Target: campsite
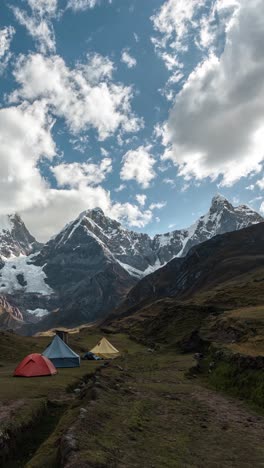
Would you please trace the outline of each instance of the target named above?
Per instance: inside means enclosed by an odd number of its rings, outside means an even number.
[[[2,460],[2,467],[9,468],[34,468],[67,466],[105,466],[148,466],[151,459],[152,466],[167,467],[197,466],[205,450],[209,467],[214,466],[221,456],[221,467],[230,467],[230,463],[237,467],[249,467],[252,459],[257,467],[262,459],[263,424],[254,409],[227,396],[216,392],[200,379],[187,378],[188,373],[195,363],[193,356],[176,353],[171,349],[155,350],[130,339],[128,334],[112,333],[106,337],[113,346],[120,351],[120,356],[113,361],[101,360],[97,361],[81,360],[80,366],[68,368],[58,368],[58,375],[35,378],[14,378],[12,374],[17,363],[27,354],[32,351],[39,353],[48,347],[53,337],[45,336],[26,338],[2,332],[0,346],[1,358],[0,415],[7,426],[3,428],[18,448]],[[79,331],[69,335],[68,345],[77,353],[81,355],[88,349],[92,350],[102,339],[102,330],[84,328]],[[2,448],[8,446],[8,439],[5,446],[1,439]]]
[[[14,372],[17,366],[25,357],[30,356],[32,351],[39,356],[52,342],[53,336],[30,338],[19,337],[5,332],[1,332],[0,349],[1,356],[0,365],[0,377],[1,381],[0,390],[0,419],[2,432],[0,438],[1,451],[0,456],[0,466],[23,467],[26,459],[30,458],[31,450],[36,449],[35,445],[41,445],[43,438],[47,437],[57,424],[59,419],[79,394],[74,392],[83,382],[92,377],[97,368],[103,365],[105,361],[81,361],[81,366],[57,368],[57,374],[39,377],[14,377]],[[95,333],[91,334],[84,329],[84,333],[74,333],[69,337],[70,345],[81,354],[97,345],[102,335]],[[16,444],[24,449],[18,455],[15,451],[15,459],[8,462],[9,458],[8,444],[5,445],[4,433],[8,433],[11,440],[10,449]],[[123,336],[114,340],[115,345],[124,347]],[[26,428],[27,434],[25,441],[23,434]],[[35,427],[41,432],[34,434]],[[43,460],[43,465],[36,466],[47,466]],[[33,440],[36,435],[36,441]]]

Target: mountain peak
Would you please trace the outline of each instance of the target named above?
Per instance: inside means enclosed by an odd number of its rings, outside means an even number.
[[[36,240],[29,232],[20,216],[16,213],[14,214],[4,215],[0,215],[0,255],[6,257],[23,255],[27,255],[40,246],[36,241]]]
[[[218,193],[218,194],[215,195],[212,199],[211,206],[216,205],[230,204],[230,202],[222,195]]]

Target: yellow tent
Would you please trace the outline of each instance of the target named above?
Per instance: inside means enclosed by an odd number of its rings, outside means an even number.
[[[119,356],[119,352],[107,339],[103,337],[97,344],[94,348],[89,351],[99,356],[106,359],[113,359]]]

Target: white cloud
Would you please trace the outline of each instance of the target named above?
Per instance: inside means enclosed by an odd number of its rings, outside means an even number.
[[[163,178],[163,182],[168,185],[169,185],[174,188],[176,187],[176,184],[174,179],[169,178],[165,178],[164,180]]]
[[[116,219],[122,220],[122,221],[130,226],[135,227],[142,228],[152,220],[152,212],[150,209],[143,211],[140,210],[138,206],[127,203],[122,204],[116,203],[111,207],[110,215]]]
[[[194,20],[193,19],[195,15],[201,6],[204,6],[204,0],[167,0],[161,7],[159,11],[151,18],[154,24],[154,28],[160,33],[164,35],[163,42],[165,43],[173,38],[177,43],[179,48],[182,46],[188,34]]]
[[[61,188],[52,188],[41,174],[39,165],[41,161],[48,160],[50,165],[56,154],[56,148],[51,134],[52,122],[48,116],[48,111],[45,102],[36,102],[32,105],[26,104],[15,107],[0,109],[0,214],[20,212],[28,227],[39,240],[46,241],[50,236],[55,234],[68,222],[78,216],[80,212],[90,208],[101,207],[108,215],[135,227],[142,227],[150,221],[153,213],[149,210],[144,211],[137,206],[130,203],[113,203],[110,193],[98,184],[104,180],[111,169],[111,162],[110,158],[104,158],[99,164],[85,163],[59,164],[52,169]]]
[[[121,184],[116,188],[113,190],[117,193],[118,193],[124,190],[125,188],[126,190],[126,185],[125,184]]]
[[[136,180],[138,184],[145,188],[149,188],[151,181],[157,176],[154,170],[154,166],[156,162],[150,152],[151,148],[150,146],[145,147],[141,146],[134,150],[129,150],[123,157],[122,161],[123,165],[121,171],[120,176],[122,180]]]
[[[25,105],[0,109],[0,209],[1,213],[13,212],[18,211],[37,205],[42,202],[45,197],[46,182],[40,175],[38,167],[39,162],[44,158],[52,160],[56,153],[56,149],[51,134],[52,121],[47,116],[45,104],[37,102],[32,105]]]
[[[152,220],[152,213],[150,209],[143,211],[138,206],[130,203],[114,203],[111,199],[110,193],[100,186],[95,187],[83,186],[76,189],[64,190],[48,189],[45,194],[45,197],[40,204],[22,212],[22,216],[26,224],[39,240],[45,241],[64,227],[64,225],[78,216],[83,211],[97,207],[99,207],[104,211],[106,215],[118,220],[127,225],[133,227],[142,228]]]
[[[143,206],[141,207],[145,206],[147,198],[148,197],[144,194],[137,194],[135,197],[140,206]]]
[[[262,190],[264,190],[264,178],[258,181],[257,182],[257,186]]]
[[[0,72],[1,74],[6,67],[11,56],[10,49],[11,42],[15,33],[15,29],[11,26],[7,26],[2,29],[0,29]]]
[[[52,167],[53,161],[56,155],[56,147],[51,134],[53,122],[50,117],[46,101],[37,101],[32,104],[25,103],[20,105],[0,109],[0,214],[20,212],[32,233],[40,240],[45,241],[52,235],[57,233],[66,223],[78,216],[80,212],[90,208],[101,207],[108,215],[125,222],[129,225],[137,227],[142,227],[151,220],[153,213],[149,210],[144,211],[137,206],[129,203],[121,204],[113,201],[109,192],[99,185],[111,171],[111,158],[103,158],[97,165],[90,162],[82,163],[59,164]],[[40,163],[47,161],[58,182],[58,188],[52,188],[49,183],[41,174]]]
[[[166,67],[171,75],[161,92],[169,101],[173,101],[175,97],[175,85],[185,78],[189,73],[189,64],[196,58],[195,49],[201,56],[201,50],[206,58],[210,52],[219,53],[219,42],[221,44],[232,20],[232,15],[239,5],[239,0],[211,0],[207,2],[203,0],[166,0],[157,12],[151,17],[156,35],[151,40],[158,56],[163,60]]]
[[[99,5],[102,3],[112,3],[112,0],[68,0],[67,7],[75,11],[75,12],[80,11],[85,11],[85,10],[94,8],[94,7]]]
[[[99,164],[95,164],[90,162],[84,163],[80,163],[76,162],[72,163],[66,163],[60,164],[52,168],[51,169],[56,178],[59,187],[67,187],[74,188],[87,185],[92,186],[96,186],[103,182],[108,174],[112,171],[112,160],[109,158],[104,158]]]
[[[161,209],[165,207],[167,203],[168,202],[159,202],[155,203],[152,203],[149,208],[151,209],[149,210],[160,209]]]
[[[167,0],[156,13],[150,18],[153,22],[154,28],[158,35],[158,37],[152,38],[152,41],[158,54],[163,58],[168,69],[177,68],[181,63],[179,59],[179,53],[188,51],[189,39],[189,34],[195,26],[195,16],[200,8],[204,6],[204,0]],[[167,53],[169,49],[171,52]]]
[[[55,116],[64,118],[68,127],[72,133],[76,133],[93,128],[97,130],[100,140],[103,140],[118,131],[125,132],[137,132],[142,125],[142,121],[133,114],[130,102],[133,96],[131,87],[127,87],[120,84],[116,84],[111,81],[113,65],[109,59],[96,54],[87,56],[87,60],[83,63],[78,63],[75,68],[69,69],[62,58],[57,55],[49,57],[38,54],[32,54],[28,56],[21,56],[14,72],[14,76],[20,87],[17,91],[12,94],[11,99],[15,102],[22,98],[32,101],[45,98]]]
[[[179,175],[185,176],[186,181],[193,177],[200,179],[208,177],[215,180],[219,175],[223,176],[222,185],[231,185],[242,177],[260,170],[264,155],[264,142],[263,138],[264,126],[264,60],[261,45],[264,41],[264,5],[262,0],[253,0],[249,3],[245,0],[240,0],[240,9],[236,8],[228,25],[225,49],[220,59],[212,54],[198,66],[190,75],[181,92],[177,95],[167,123],[164,129],[163,139],[167,147],[162,159],[171,159],[179,168]]]
[[[110,154],[109,153],[105,148],[101,147],[100,149],[101,153],[104,157],[106,157]]]
[[[57,0],[26,0],[32,13],[30,14],[18,7],[12,7],[13,12],[17,21],[26,28],[28,32],[36,42],[39,50],[43,53],[55,52],[56,48],[56,42],[55,35],[51,19],[56,15],[57,5]]]
[[[73,137],[69,139],[70,144],[71,143],[74,150],[79,152],[83,154],[86,152],[89,141],[89,139],[88,135],[78,135],[78,137]]]
[[[46,14],[46,15],[53,16],[56,14],[57,8],[57,0],[26,0],[29,5],[33,13],[43,16]]]
[[[128,68],[132,68],[136,66],[137,62],[137,60],[133,57],[131,55],[129,51],[129,49],[125,49],[122,51],[121,60],[122,62],[126,64]]]

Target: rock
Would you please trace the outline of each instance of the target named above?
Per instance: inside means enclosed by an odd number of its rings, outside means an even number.
[[[72,433],[68,431],[68,433],[64,435],[61,439],[60,446],[60,453],[61,465],[65,467],[65,464],[68,460],[70,455],[72,452],[76,452],[78,449],[78,444],[76,439]]]
[[[196,360],[200,360],[204,358],[204,355],[201,353],[195,353],[194,356],[195,361]]]
[[[84,408],[80,408],[80,419],[85,419],[87,415],[88,411]]]
[[[72,391],[77,395],[79,395],[81,393],[81,389],[79,388],[77,388]]]

